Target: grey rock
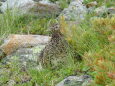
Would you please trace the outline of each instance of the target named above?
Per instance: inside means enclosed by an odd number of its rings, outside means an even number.
[[[28,60],[37,62],[37,58],[40,52],[45,46],[46,45],[41,45],[31,48],[22,48],[16,51],[17,52],[13,55],[17,55],[20,59],[20,60],[24,61]]]
[[[32,1],[43,3],[50,3],[50,1],[48,0],[34,0]]]
[[[17,50],[17,51],[10,55],[9,55],[1,60],[0,65],[0,86],[13,86],[19,83],[25,83],[31,80],[31,76],[29,75],[28,74],[27,70],[29,69],[33,69],[39,71],[43,68],[42,67],[40,68],[41,67],[37,64],[37,62],[38,56],[41,51],[45,46],[46,45],[40,45],[36,46],[32,48],[21,48]],[[1,80],[4,79],[5,76],[6,80]],[[38,65],[39,67],[38,69]]]
[[[96,16],[104,16],[102,15],[108,12],[108,10],[106,6],[102,6],[97,8],[93,11],[96,13]]]
[[[60,16],[64,16],[66,20],[73,20],[78,21],[83,20],[85,15],[86,15],[87,11],[86,5],[85,7],[82,3],[84,1],[82,0],[72,0],[68,8],[65,8],[60,15]]]
[[[4,42],[0,47],[1,50],[5,52],[4,53],[7,55],[10,54],[14,52],[20,48],[24,48],[33,47],[38,45],[42,45],[47,44],[50,39],[50,37],[49,36],[37,35],[24,35],[14,34],[16,35],[12,35],[8,36],[7,40],[6,38]],[[11,45],[10,46],[12,47],[7,48],[7,46]]]
[[[6,2],[8,0],[0,0],[0,2]]]
[[[89,14],[94,12],[95,8],[96,8],[97,2],[96,1],[92,2],[89,2],[87,5],[86,3],[87,11]]]
[[[31,80],[31,78],[28,74],[27,70],[30,69],[32,69],[37,70],[37,71],[42,69],[42,67],[38,65],[37,62],[38,56],[41,51],[45,46],[47,44],[38,44],[36,47],[36,45],[30,48],[26,47],[22,48],[24,47],[22,47],[18,49],[13,53],[12,54],[7,56],[1,60],[0,65],[0,86],[13,86],[19,83],[23,83],[27,82]],[[1,80],[4,79],[5,76],[6,80]],[[5,42],[7,42],[6,40]],[[39,66],[39,68],[37,67]],[[13,68],[13,72],[12,70]],[[20,72],[22,73],[19,73]]]
[[[13,50],[13,52],[8,55],[7,56],[3,53],[5,52],[2,48],[6,46],[7,46],[8,42],[12,40],[12,36],[10,39],[10,36],[8,40],[7,38],[4,42],[5,42],[1,47],[2,51],[1,49],[0,54],[2,60],[4,64],[11,63],[13,61],[14,61],[22,65],[24,65],[28,67],[34,67],[38,65],[37,63],[39,54],[41,51],[45,46],[48,42],[50,40],[48,36],[34,35],[32,35],[32,37],[33,39],[30,40],[35,40],[33,41],[27,41],[27,44],[25,40],[24,41],[23,45],[22,47],[18,47],[15,51]],[[15,35],[16,36],[16,40],[15,38],[14,42],[17,43],[15,42],[20,40],[25,37],[28,38],[28,37],[29,36],[29,38],[31,38],[29,35]],[[6,57],[2,58],[4,57],[1,55],[5,55]],[[29,46],[32,46],[30,47],[28,47],[28,46],[29,43]],[[12,50],[13,48],[13,47],[11,48]],[[20,38],[21,36],[21,39]],[[18,40],[17,39],[18,37]],[[14,46],[15,48],[15,45]]]
[[[90,76],[88,75],[83,75],[79,76],[70,76],[66,78],[62,81],[55,86],[88,86],[89,85],[91,80],[92,80]]]
[[[108,7],[108,12],[111,14],[115,14],[115,8],[113,7],[109,8]]]
[[[30,14],[35,13],[33,14],[37,15],[45,17],[43,16],[49,16],[50,17],[59,15],[61,11],[60,7],[57,5],[52,3],[46,2],[41,1],[41,2],[35,4],[33,8],[29,10],[29,11]]]
[[[8,9],[10,9],[12,11],[17,13],[17,15],[27,14],[31,14],[39,16],[46,16],[47,14],[47,16],[51,15],[49,16],[54,15],[56,15],[60,13],[60,9],[58,5],[51,3],[47,0],[35,0],[37,1],[29,0],[6,0],[8,1],[4,2],[0,8],[2,12],[4,12]]]
[[[15,39],[13,40],[19,40],[20,42],[21,39],[24,40],[31,38],[31,40],[34,40],[32,41],[28,42],[30,41],[25,41],[23,45],[23,47],[34,46],[41,44],[44,44],[42,45],[47,44],[51,37],[42,35],[24,35],[16,34],[12,34],[8,36],[6,40],[5,38],[3,45],[7,44],[8,42],[12,40],[13,36]],[[1,47],[2,47],[2,46],[1,45]]]
[[[40,0],[32,0],[36,2],[42,1]]]
[[[15,9],[20,8],[22,12],[24,11],[27,12],[29,8],[30,9],[34,4],[34,1],[30,0],[12,0],[14,1],[11,0],[7,0],[6,3],[5,1],[1,7],[1,11],[4,12],[8,9]],[[25,5],[27,7],[24,8]],[[23,7],[23,10],[22,9]]]
[[[87,8],[93,7],[97,5],[97,2],[95,1],[91,2],[90,2],[87,4],[86,5]]]
[[[17,83],[13,80],[11,80],[8,82],[8,86],[13,86]]]
[[[50,4],[52,3],[48,0],[39,0],[40,3],[46,4]],[[38,0],[36,0],[36,1],[37,1]]]

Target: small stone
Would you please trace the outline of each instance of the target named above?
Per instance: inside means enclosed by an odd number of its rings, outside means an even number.
[[[66,78],[62,81],[55,86],[88,86],[91,82],[90,81],[92,80],[90,76],[88,75],[83,75],[79,76],[70,76]]]
[[[83,78],[84,80],[90,78],[92,76],[87,75],[83,75]]]
[[[8,82],[8,86],[13,86],[17,83],[13,80],[11,80]]]
[[[102,6],[97,8],[93,11],[95,12],[97,16],[102,16],[103,14],[108,12],[108,8],[107,10],[106,6]]]
[[[42,1],[40,0],[32,0],[36,2]]]
[[[68,80],[65,80],[64,84],[69,84],[71,81],[67,79]]]
[[[97,2],[95,1],[93,2],[91,2],[87,4],[86,5],[87,8],[93,7],[97,5]]]
[[[111,14],[115,14],[115,8],[113,7],[109,8],[108,7],[108,12]]]
[[[8,0],[0,0],[0,2],[6,2]]]

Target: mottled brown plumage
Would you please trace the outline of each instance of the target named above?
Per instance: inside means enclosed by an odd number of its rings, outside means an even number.
[[[64,63],[65,65],[66,59],[66,55],[67,55],[66,51],[67,47],[67,43],[65,39],[64,41],[64,38],[61,32],[60,33],[60,28],[59,24],[53,24],[50,28],[52,33],[52,37],[50,41],[46,46],[41,53],[39,57],[39,61],[40,61],[43,67],[52,68],[52,69],[56,69],[63,65]]]

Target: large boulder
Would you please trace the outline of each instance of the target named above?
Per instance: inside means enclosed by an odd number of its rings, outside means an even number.
[[[1,10],[3,12],[4,12],[8,9],[20,8],[21,9],[22,7],[23,12],[24,12],[28,11],[26,10],[34,6],[34,1],[30,0],[7,0],[6,2],[2,3]]]
[[[17,14],[32,14],[44,16],[45,15],[54,15],[55,12],[55,15],[59,14],[60,10],[59,6],[53,3],[51,3],[47,0],[8,0],[4,2],[2,2],[2,6],[0,8],[3,13],[8,9],[18,11],[16,12],[20,12]]]
[[[64,16],[66,20],[70,20],[68,21],[72,20],[79,21],[83,19],[84,19],[85,14],[86,16],[87,10],[86,6],[85,6],[81,3],[83,3],[83,0],[72,0],[68,8],[65,8],[60,15],[60,16]]]
[[[10,46],[11,45],[11,46],[12,47],[6,48],[12,51],[12,49],[14,49],[12,53],[8,55],[0,61],[0,86],[13,86],[21,83],[22,84],[30,81],[31,79],[31,75],[27,73],[29,69],[33,69],[38,71],[39,69],[39,72],[42,68],[37,62],[38,56],[41,51],[45,46],[50,39],[50,37],[48,36],[32,35],[31,36],[27,35],[15,35],[14,34],[15,38],[10,38],[13,36],[11,36],[7,39],[3,42],[5,42],[1,48],[2,48],[8,45]],[[17,47],[17,44],[21,44],[22,45]],[[12,43],[10,42],[12,41],[13,46],[8,43]],[[16,47],[17,48],[15,51],[14,47]],[[35,86],[37,86],[36,84]],[[29,47],[30,46],[32,47]]]
[[[61,10],[59,6],[55,4],[51,3],[47,2],[49,3],[45,2],[41,1],[41,2],[35,4],[34,7],[29,10],[30,15],[32,13],[33,13],[40,16],[47,16],[51,17],[54,16],[58,16],[60,14]]]
[[[28,70],[31,69],[38,71],[42,69],[42,67],[37,64],[37,59],[40,52],[44,47],[44,45],[38,45],[38,46],[31,48],[21,48],[17,50],[17,51],[10,55],[9,55],[1,60],[0,65],[0,86],[12,86],[17,85],[21,83],[21,84],[26,83],[30,81],[32,79],[30,74],[28,74]]]
[[[47,36],[37,35],[24,35],[12,34],[14,35],[10,35],[4,42],[0,47],[1,50],[7,55],[9,55],[16,51],[17,49],[22,48],[34,47],[35,46],[43,44],[41,45],[43,45],[47,44],[50,39],[51,38]]]

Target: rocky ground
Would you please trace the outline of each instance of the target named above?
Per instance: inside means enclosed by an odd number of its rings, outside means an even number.
[[[106,13],[109,14],[110,17],[114,15],[115,13],[115,9],[114,7],[110,7],[108,8],[104,6],[101,6],[97,8],[96,5],[99,3],[95,2],[97,1],[91,2],[86,5],[82,4],[83,0],[72,0],[69,5],[68,8],[66,8],[62,10],[60,8],[57,4],[49,2],[48,0],[18,0],[17,4],[15,4],[16,0],[14,0],[12,3],[12,0],[0,0],[0,6],[1,11],[0,12],[3,13],[5,12],[7,8],[7,4],[9,5],[9,9],[13,9],[15,6],[19,9],[21,13],[25,13],[30,14],[33,12],[34,14],[40,13],[37,15],[47,14],[56,13],[56,15],[60,15],[56,18],[60,18],[61,16],[65,16],[66,21],[70,22],[73,21],[74,21],[75,24],[79,24],[84,18],[86,15],[86,14],[90,13],[95,12],[95,17],[92,18],[99,17],[100,17],[106,14]],[[0,65],[0,86],[15,86],[16,84],[30,82],[32,77],[28,74],[28,70],[30,69],[34,69],[40,71],[42,70],[42,66],[37,64],[37,59],[41,50],[43,50],[45,46],[48,42],[50,37],[48,36],[45,37],[47,38],[43,38],[44,40],[46,39],[46,41],[43,42],[45,43],[40,43],[42,40],[42,36],[40,38],[39,35],[37,39],[41,39],[41,41],[37,40],[34,41],[38,41],[37,43],[33,45],[29,40],[27,44],[25,44],[25,45],[29,44],[29,46],[18,47],[18,48],[1,60]],[[88,86],[88,84],[92,81],[92,77],[88,75],[84,75],[84,74],[80,76],[69,76],[60,82],[56,85],[54,86]],[[4,43],[7,47],[8,42],[13,39],[9,39],[9,41],[4,42],[1,48],[2,50]],[[33,86],[39,86],[37,84]],[[32,41],[34,38],[33,36],[33,38]],[[14,41],[16,40],[15,38]],[[32,85],[27,85],[30,86]],[[47,11],[46,9],[47,7]],[[40,12],[41,11],[43,12]],[[19,71],[16,71],[17,70]]]

